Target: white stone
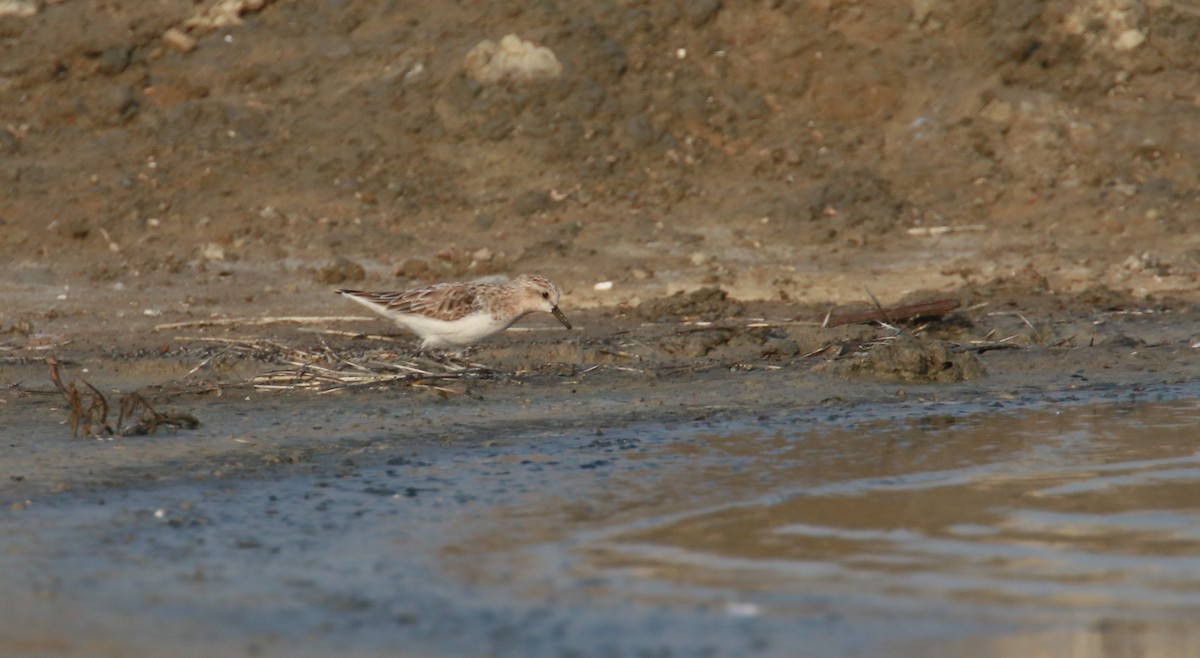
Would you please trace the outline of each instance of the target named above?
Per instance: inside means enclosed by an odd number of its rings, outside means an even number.
[[[563,67],[553,52],[549,49],[520,38],[513,33],[501,38],[499,44],[486,39],[478,44],[467,53],[464,63],[467,74],[478,82],[494,83],[506,80],[525,82],[558,78],[562,73]]]
[[[1135,29],[1128,29],[1118,35],[1115,41],[1115,47],[1120,50],[1129,51],[1138,47],[1146,41],[1146,36],[1141,30]]]
[[[39,3],[34,0],[0,0],[0,16],[30,17],[36,15],[40,9]]]
[[[210,242],[204,245],[201,255],[205,260],[216,261],[224,260],[225,256],[225,249],[219,244]]]

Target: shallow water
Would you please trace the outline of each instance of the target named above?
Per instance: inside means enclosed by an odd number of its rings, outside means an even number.
[[[289,470],[281,477],[133,487],[60,497],[0,519],[0,575],[7,595],[0,612],[26,631],[0,647],[53,655],[96,649],[127,655],[277,654],[575,656],[696,655],[918,656],[963,653],[986,656],[1200,656],[1200,408],[1193,391],[1173,390],[1152,401],[1045,400],[995,412],[973,404],[934,407],[917,402],[847,411],[805,411],[763,418],[498,435],[463,446],[396,444],[379,435],[371,446]]]

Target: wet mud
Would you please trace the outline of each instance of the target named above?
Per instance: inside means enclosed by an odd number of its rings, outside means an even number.
[[[6,447],[8,513],[3,514],[4,649],[27,655],[394,655],[729,655],[788,656],[801,644],[812,655],[926,655],[970,647],[976,655],[1011,656],[1034,647],[1120,642],[1162,647],[1155,655],[1181,655],[1196,638],[1200,588],[1194,581],[1197,397],[1196,383],[1136,387],[1095,381],[1067,392],[1031,385],[946,393],[943,384],[911,389],[900,399],[877,391],[862,400],[819,401],[796,373],[768,383],[749,400],[735,393],[748,375],[728,371],[706,382],[722,394],[693,392],[685,409],[679,391],[640,391],[635,405],[615,391],[576,402],[558,384],[469,402],[398,400],[395,391],[317,397],[238,395],[193,406],[210,421],[192,434],[69,442],[47,429]]]
[[[1069,642],[1166,644],[1200,633],[1192,621],[1200,596],[1186,577],[1195,482],[1193,453],[1200,316],[1181,300],[1151,305],[1109,294],[1101,311],[1089,300],[1020,297],[1021,311],[1005,311],[1005,292],[989,291],[990,304],[970,304],[977,291],[959,291],[960,307],[936,319],[830,326],[827,318],[888,311],[734,301],[718,291],[664,297],[652,313],[620,308],[573,310],[574,332],[537,316],[462,355],[417,355],[414,337],[382,333],[378,318],[212,318],[173,323],[142,315],[145,333],[118,336],[79,317],[60,324],[69,341],[14,328],[4,353],[5,473],[1,484],[5,650],[26,655],[435,655],[793,655],[800,644],[816,655],[929,655],[968,646],[999,657]],[[64,383],[86,382],[111,404],[134,392],[161,415],[198,418],[199,427],[111,437],[99,428],[72,439],[72,411],[43,359],[53,353]]]

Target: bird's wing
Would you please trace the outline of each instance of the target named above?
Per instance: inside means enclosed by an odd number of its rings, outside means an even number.
[[[425,315],[448,321],[458,320],[476,310],[479,297],[479,291],[477,286],[438,284],[427,287],[397,292],[378,292],[346,291],[342,294],[349,294],[377,304],[385,311],[389,313]]]

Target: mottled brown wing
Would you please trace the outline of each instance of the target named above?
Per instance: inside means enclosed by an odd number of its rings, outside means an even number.
[[[370,299],[385,306],[388,311],[396,313],[410,313],[424,315],[448,321],[460,319],[477,308],[479,289],[475,286],[438,284],[432,286],[400,292],[386,293],[373,293]]]

